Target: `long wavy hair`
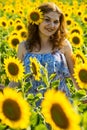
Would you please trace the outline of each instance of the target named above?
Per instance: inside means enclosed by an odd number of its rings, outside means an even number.
[[[43,15],[53,11],[58,13],[59,15],[59,19],[60,25],[58,29],[55,33],[55,34],[52,35],[49,39],[50,42],[52,42],[53,48],[54,49],[56,47],[60,48],[58,47],[61,46],[63,42],[66,37],[67,33],[65,21],[64,15],[60,9],[55,4],[51,2],[49,2],[41,4],[38,8],[39,9],[42,11]],[[37,47],[36,42],[39,46],[39,51],[41,48],[41,42],[39,34],[39,30],[38,25],[30,23],[28,25],[28,35],[25,46],[26,46],[26,49],[30,51],[33,51],[33,47]]]

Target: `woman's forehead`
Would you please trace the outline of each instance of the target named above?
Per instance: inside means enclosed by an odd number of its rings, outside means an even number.
[[[61,16],[56,12],[53,11],[45,14],[44,13],[44,17],[47,17],[51,19],[55,19],[59,20],[59,16]]]

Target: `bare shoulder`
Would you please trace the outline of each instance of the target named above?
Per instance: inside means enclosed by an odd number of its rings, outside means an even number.
[[[22,60],[24,55],[26,52],[25,42],[21,42],[18,47],[18,51],[17,54],[18,58]]]
[[[72,47],[70,42],[66,39],[65,39],[60,50],[60,51],[66,55],[67,54],[72,53]]]
[[[22,50],[25,49],[25,42],[22,42],[20,43],[18,48],[21,50],[22,48]]]
[[[72,49],[71,42],[70,44],[69,40],[65,39],[64,43],[64,47],[68,49]]]

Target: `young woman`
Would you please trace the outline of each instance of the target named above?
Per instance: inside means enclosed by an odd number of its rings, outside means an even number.
[[[70,96],[70,92],[65,82],[65,78],[71,76],[72,79],[77,89],[79,89],[78,85],[76,83],[74,78],[73,77],[73,71],[74,63],[72,57],[72,49],[71,45],[67,39],[66,40],[67,31],[65,26],[65,22],[63,13],[62,12],[55,4],[51,2],[48,2],[43,4],[38,7],[43,14],[43,20],[39,25],[35,24],[33,24],[30,22],[29,21],[28,28],[28,36],[27,40],[19,44],[18,53],[18,58],[22,60],[23,61],[25,66],[26,72],[27,74],[30,70],[30,66],[29,68],[30,61],[29,58],[31,57],[35,57],[39,60],[41,64],[45,66],[47,63],[48,74],[56,73],[56,78],[54,79],[60,79],[60,83],[58,87],[58,89],[65,92],[67,96]],[[33,81],[33,86],[30,91],[31,92],[35,94],[37,91],[36,92],[37,87],[42,83],[39,81]],[[10,83],[9,86],[14,86],[14,83]]]

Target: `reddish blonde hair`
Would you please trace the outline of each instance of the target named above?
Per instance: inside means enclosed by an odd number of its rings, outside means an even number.
[[[59,19],[60,25],[58,29],[53,36],[51,36],[49,40],[50,40],[51,43],[52,41],[53,47],[53,48],[61,46],[62,43],[66,37],[67,33],[66,27],[65,24],[65,20],[64,15],[60,9],[52,2],[46,2],[48,3],[44,3],[39,6],[38,9],[40,9],[43,14],[46,14],[53,11],[53,12],[57,12],[59,15]],[[39,32],[38,25],[30,23],[29,22],[28,29],[29,34],[28,32],[28,37],[26,41],[26,49],[32,51],[34,46],[35,48],[36,46],[36,42],[39,46],[39,50],[41,47],[40,39],[39,35]]]

